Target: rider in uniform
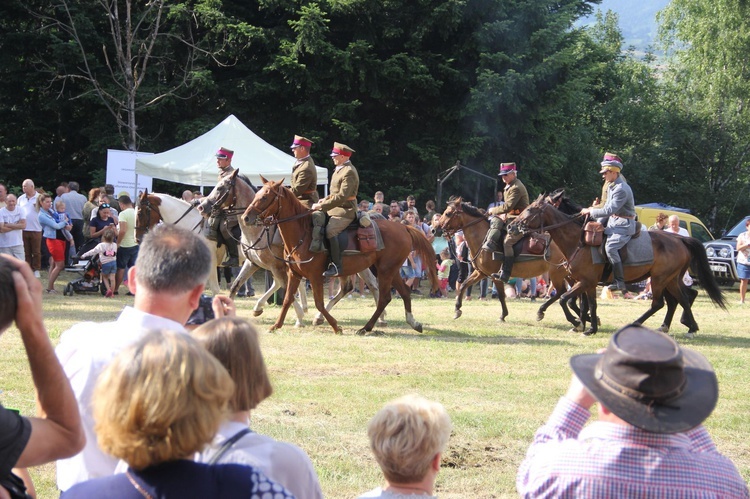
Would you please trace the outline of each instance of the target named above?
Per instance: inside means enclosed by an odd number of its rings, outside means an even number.
[[[596,218],[608,218],[604,234],[608,235],[605,247],[606,254],[613,267],[613,283],[609,286],[609,290],[620,290],[625,297],[627,292],[624,277],[623,265],[618,250],[625,246],[626,244],[636,232],[635,207],[634,197],[630,186],[625,182],[620,173],[623,167],[622,161],[616,154],[606,153],[601,164],[600,172],[605,182],[609,182],[606,204],[601,208],[592,207],[581,210],[581,214]]]
[[[317,190],[317,171],[313,160],[310,155],[310,151],[313,141],[295,134],[293,143],[290,147],[296,159],[292,169],[291,184],[291,190],[300,202],[308,209],[320,199]],[[325,213],[321,211],[313,211],[312,216],[313,230],[311,252],[324,252]]]
[[[238,215],[236,214],[226,215],[222,210],[213,220],[209,218],[209,225],[215,229],[217,245],[226,244],[228,259],[220,266],[229,267],[239,267],[238,248],[238,242],[241,237],[241,230],[239,226]],[[219,171],[218,181],[227,176],[232,175],[235,170],[231,163],[235,151],[222,147],[216,152],[217,164]],[[238,173],[237,178],[242,179],[255,190],[251,182],[245,175]],[[227,234],[223,233],[225,228]],[[212,229],[211,234],[215,233]]]
[[[340,275],[342,268],[342,253],[346,243],[346,236],[345,229],[355,220],[357,211],[357,196],[359,184],[358,172],[350,161],[351,156],[355,151],[345,144],[335,142],[331,156],[336,167],[331,178],[329,195],[320,201],[313,204],[311,209],[325,211],[330,217],[326,229],[326,233],[330,246],[330,264],[322,276],[329,277],[335,277]]]
[[[504,191],[504,201],[502,205],[491,208],[488,212],[493,216],[483,249],[490,251],[499,251],[499,246],[502,229],[516,218],[529,204],[529,195],[524,185],[517,177],[516,163],[501,163],[499,174],[506,185]],[[490,276],[494,279],[506,282],[510,279],[515,257],[513,249],[513,245],[523,237],[523,233],[507,233],[503,243],[504,258],[501,273],[495,273]]]

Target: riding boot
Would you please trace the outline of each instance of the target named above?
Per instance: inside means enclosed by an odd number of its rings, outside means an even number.
[[[325,250],[324,240],[325,236],[325,212],[320,211],[316,211],[311,214],[312,222],[312,240],[310,246],[310,251],[316,253],[324,252]]]
[[[236,242],[231,240],[225,240],[226,244],[226,249],[228,258],[225,261],[223,265],[225,267],[239,267],[239,263],[238,250]]]
[[[500,251],[502,236],[503,221],[497,217],[493,217],[490,224],[490,228],[486,236],[482,249],[487,251],[494,252]]]
[[[627,289],[625,284],[623,267],[622,262],[612,262],[613,278],[613,283],[608,286],[608,289],[613,290],[611,291],[619,290],[625,293]]]
[[[506,255],[503,261],[501,273],[494,273],[490,276],[494,279],[506,283],[510,280],[515,258],[514,256]]]
[[[325,277],[338,277],[341,270],[341,252],[338,235],[328,239],[330,250],[330,262],[328,268],[322,275]]]

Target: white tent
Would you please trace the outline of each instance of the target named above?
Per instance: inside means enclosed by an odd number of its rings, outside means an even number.
[[[286,178],[285,184],[289,184],[294,157],[279,150],[256,135],[234,116],[230,115],[212,130],[182,145],[167,151],[136,159],[135,175],[147,175],[155,178],[203,187],[215,185],[218,177],[215,153],[221,146],[235,151],[232,163],[256,185],[261,185],[260,174],[268,180],[279,181]],[[316,166],[319,185],[328,186],[328,171],[324,168]]]

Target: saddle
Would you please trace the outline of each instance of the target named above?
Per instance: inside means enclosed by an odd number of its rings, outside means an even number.
[[[344,254],[359,253],[366,253],[378,251],[384,248],[384,244],[382,238],[379,227],[368,218],[365,220],[359,212],[358,217],[348,226],[342,234],[346,234],[346,245],[342,244],[341,248]],[[362,226],[362,222],[370,224],[366,227]]]
[[[534,232],[525,236],[513,246],[516,262],[534,260],[544,258],[549,256],[549,245],[551,237],[548,233],[540,233]],[[504,253],[500,251],[493,253],[493,260],[504,261]],[[505,230],[503,230],[503,240],[505,236]]]

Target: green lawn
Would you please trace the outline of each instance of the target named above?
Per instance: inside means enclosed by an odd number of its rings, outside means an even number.
[[[252,429],[301,446],[313,460],[327,498],[352,497],[381,483],[380,471],[370,453],[366,437],[366,422],[386,401],[406,393],[418,393],[445,404],[455,427],[438,476],[437,489],[440,497],[514,497],[515,473],[535,430],[543,423],[569,382],[568,358],[573,354],[590,352],[605,346],[613,330],[640,315],[648,303],[618,300],[600,303],[599,312],[602,322],[601,332],[592,338],[570,333],[556,304],[541,323],[534,319],[539,303],[509,300],[510,315],[506,323],[497,322],[499,307],[497,301],[479,301],[475,299],[464,303],[464,317],[453,321],[453,300],[416,298],[413,307],[416,319],[425,325],[423,334],[415,333],[405,322],[401,300],[394,299],[388,309],[389,326],[378,329],[385,335],[362,337],[354,335],[375,309],[371,299],[353,298],[343,300],[334,313],[344,328],[344,336],[334,336],[327,325],[295,329],[291,313],[282,332],[261,335],[263,348],[276,392],[253,413]],[[746,481],[750,478],[750,417],[750,384],[746,383],[750,358],[750,305],[739,306],[737,290],[727,290],[728,313],[712,306],[702,292],[693,308],[701,329],[695,340],[683,340],[684,326],[678,325],[672,330],[679,342],[703,352],[717,369],[721,392],[719,405],[706,424],[721,451],[733,459]],[[98,295],[59,296],[45,297],[45,319],[54,343],[68,326],[83,320],[113,320],[123,305],[133,301],[123,295],[111,301]],[[34,394],[18,332],[11,328],[0,340],[2,403],[30,414],[34,412]],[[41,497],[56,497],[53,464],[31,470]],[[264,332],[275,319],[279,310],[272,306],[255,322]],[[238,299],[239,315],[250,318],[251,299]],[[660,313],[646,325],[658,327],[664,314]],[[263,287],[256,279],[256,290]]]

